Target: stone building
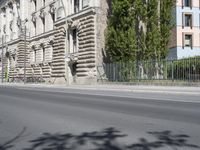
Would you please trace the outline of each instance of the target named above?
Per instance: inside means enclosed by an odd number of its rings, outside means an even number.
[[[25,72],[27,82],[32,81],[41,80],[53,84],[73,84],[71,83],[85,84],[96,83],[98,76],[98,66],[102,65],[105,41],[104,34],[106,26],[108,11],[108,0],[0,0],[0,64],[2,65],[0,71],[5,76],[7,74],[10,81],[18,81],[23,80],[24,74]]]

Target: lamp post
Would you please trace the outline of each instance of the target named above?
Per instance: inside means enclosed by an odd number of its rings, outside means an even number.
[[[26,82],[26,53],[27,49],[26,38],[26,22],[28,22],[27,18],[26,20],[25,18],[24,27],[25,25],[24,31],[25,29],[24,34],[25,47],[24,52],[24,85]],[[22,30],[22,32],[23,32],[23,31]]]
[[[2,56],[1,60],[2,66],[2,72],[1,70],[2,75],[1,79],[3,80],[1,81],[3,84],[4,73],[4,69],[3,68],[4,68],[3,64],[4,66],[3,62],[4,48],[4,36],[2,34]]]
[[[7,47],[6,42],[6,37],[9,35],[4,34],[6,35],[2,35],[2,61],[1,59],[2,65],[2,84],[4,81],[4,62],[3,64],[4,56],[4,47],[8,48]]]

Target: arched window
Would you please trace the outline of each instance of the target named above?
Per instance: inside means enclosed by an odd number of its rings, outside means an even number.
[[[61,8],[60,6],[57,10],[57,19],[61,19],[61,18],[65,17],[64,11],[64,7],[61,6]]]
[[[32,62],[36,63],[36,49],[34,45],[31,47],[32,51]]]

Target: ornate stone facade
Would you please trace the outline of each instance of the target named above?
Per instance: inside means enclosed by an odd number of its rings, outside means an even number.
[[[103,61],[104,45],[105,45],[104,38],[104,33],[106,26],[108,11],[108,0],[0,0],[0,38],[1,61],[3,61],[4,73],[8,72],[10,81],[23,79],[24,69],[26,67],[26,77],[28,82],[34,79],[41,79],[45,82],[55,84],[75,83],[82,84],[89,84],[97,82],[98,75],[97,66],[102,65]],[[2,47],[4,52],[2,56]]]

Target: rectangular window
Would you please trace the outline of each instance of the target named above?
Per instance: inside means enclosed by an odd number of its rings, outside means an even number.
[[[42,18],[43,28],[43,34],[45,31],[45,18],[46,17]]]
[[[35,64],[37,59],[35,58],[37,57],[36,54],[36,50],[34,50],[34,60]]]
[[[43,7],[45,7],[45,0],[43,0]]]
[[[192,27],[192,15],[190,14],[185,14],[185,18],[184,16],[185,22],[185,27]]]
[[[45,62],[45,48],[43,46],[42,50],[43,54],[42,53],[43,58],[43,62]]]
[[[37,0],[34,0],[34,3],[35,11],[37,11]]]
[[[51,13],[53,14],[51,15],[53,23],[55,23],[55,13]]]
[[[74,13],[80,12],[79,11],[79,0],[74,0]]]
[[[191,47],[192,49],[192,35],[190,34],[185,34],[184,45],[186,47]]]
[[[34,28],[34,36],[36,36],[36,22],[33,22]]]
[[[191,7],[192,5],[192,0],[184,0],[184,6],[187,7]]]
[[[77,51],[77,30],[75,28],[72,32],[73,40],[73,53],[76,53]]]

